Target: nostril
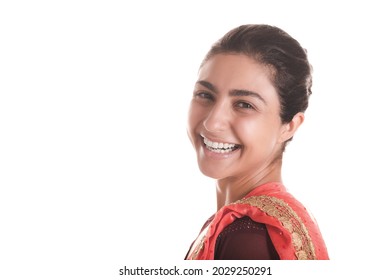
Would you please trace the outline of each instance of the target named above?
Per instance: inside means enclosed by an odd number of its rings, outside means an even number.
[[[222,118],[221,118],[214,116],[209,116],[208,118],[204,120],[203,125],[206,130],[210,132],[220,132],[226,129],[227,125],[226,126],[226,121]]]

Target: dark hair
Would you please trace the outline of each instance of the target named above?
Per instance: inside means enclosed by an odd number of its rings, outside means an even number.
[[[202,64],[214,55],[222,53],[233,53],[244,54],[269,67],[271,71],[272,75],[271,79],[278,93],[281,106],[280,111],[280,116],[283,123],[289,123],[296,113],[305,111],[308,106],[308,99],[311,94],[312,77],[311,72],[312,68],[308,61],[306,50],[302,48],[298,41],[279,28],[273,26],[260,24],[249,24],[240,26],[230,31],[215,43],[207,54]]]

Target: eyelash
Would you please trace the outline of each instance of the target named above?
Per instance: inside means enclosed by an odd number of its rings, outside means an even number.
[[[197,92],[199,93],[195,93],[195,97],[203,99],[208,99],[212,101],[214,100],[214,99],[213,95],[207,92]]]
[[[256,108],[253,105],[245,101],[239,101],[234,104],[241,109],[249,110],[253,110]]]
[[[254,106],[250,103],[246,101],[240,100],[236,102],[235,101],[234,105],[236,108],[246,110],[256,110],[256,107]],[[215,99],[215,97],[211,93],[201,91],[203,92],[198,92],[194,94],[195,99],[196,98],[199,98],[205,101],[210,102],[214,101]]]

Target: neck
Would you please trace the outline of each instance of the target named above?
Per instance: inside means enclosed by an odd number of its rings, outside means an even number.
[[[265,169],[257,172],[248,176],[229,177],[227,178],[217,180],[217,208],[218,210],[224,206],[234,202],[244,197],[251,191],[255,188],[266,183],[273,182],[282,182],[281,173],[281,161],[277,161],[272,165]]]

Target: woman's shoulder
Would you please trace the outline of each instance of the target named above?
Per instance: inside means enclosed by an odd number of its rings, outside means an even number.
[[[232,221],[232,217],[241,217],[248,216],[255,222],[265,224],[269,235],[272,239],[275,247],[280,257],[284,259],[327,259],[327,251],[320,231],[316,222],[304,206],[297,200],[281,185],[276,185],[272,186],[268,185],[267,188],[259,188],[254,190],[242,199],[226,207],[222,212],[219,220],[226,225],[229,220]]]
[[[251,260],[280,259],[273,245],[266,228],[265,224],[253,221],[250,217],[245,216],[236,219],[230,224],[226,226],[218,236],[216,241],[214,258],[221,260],[236,260],[240,259],[245,260]]]

